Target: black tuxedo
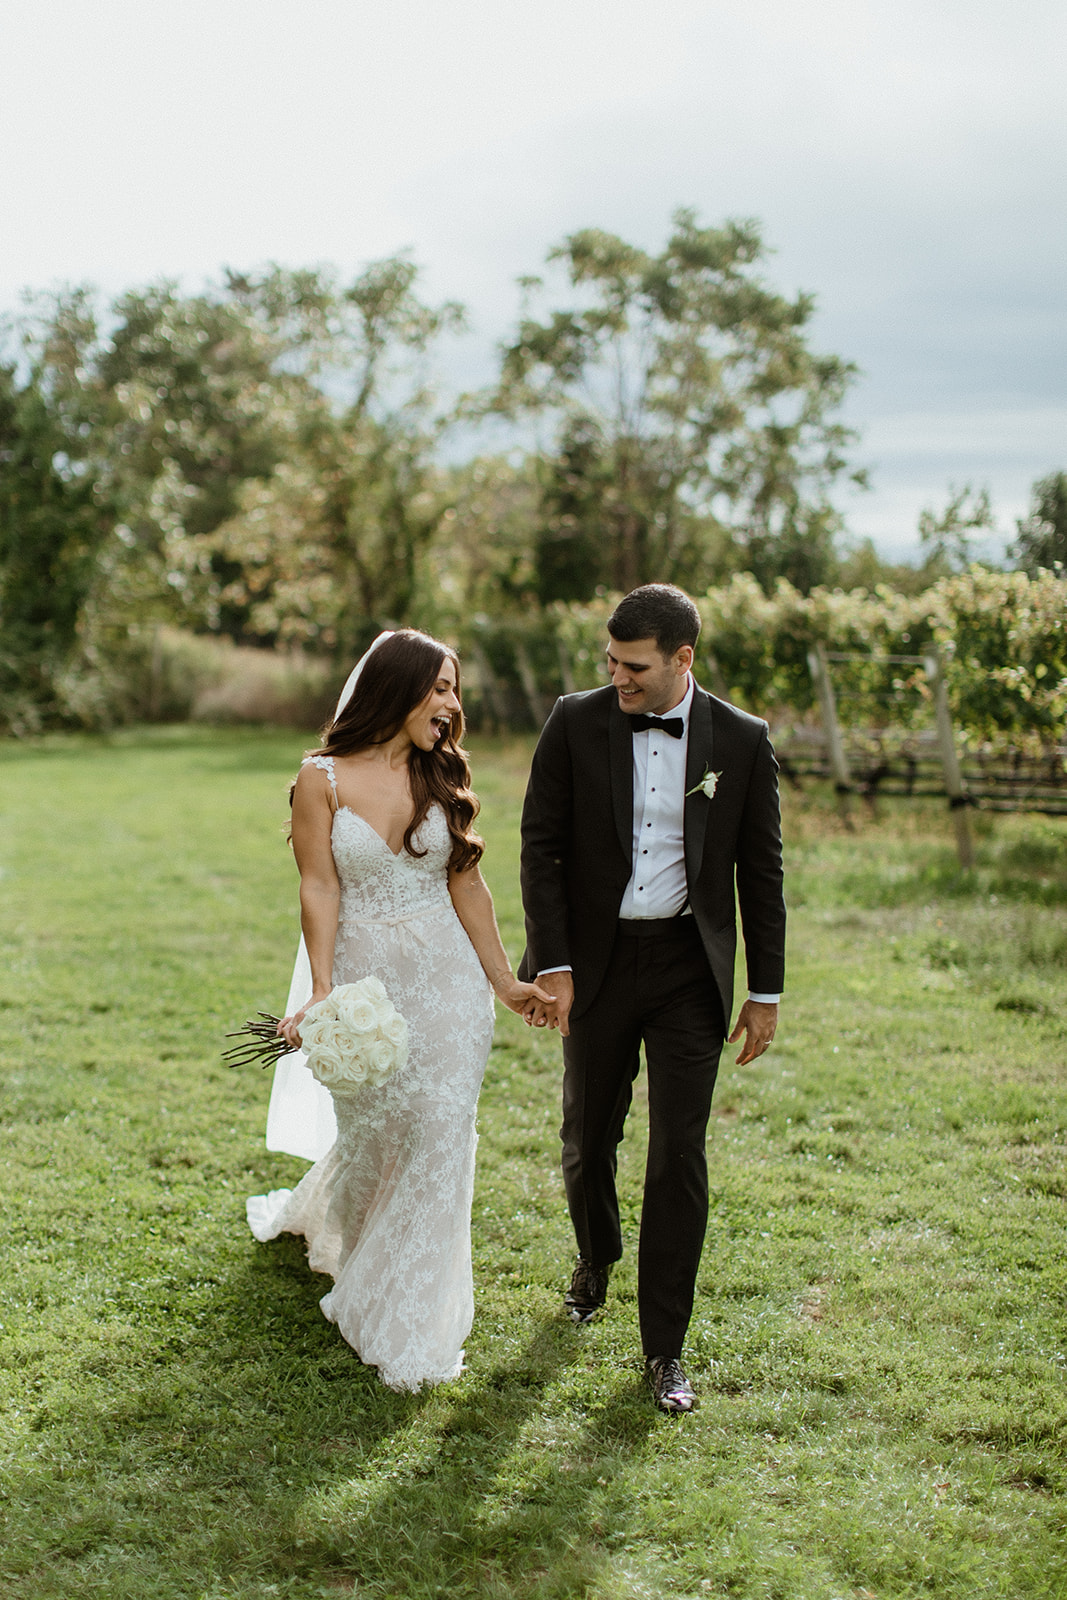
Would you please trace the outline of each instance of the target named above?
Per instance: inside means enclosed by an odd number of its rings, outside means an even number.
[[[621,1242],[614,1188],[615,1159],[643,1041],[649,1075],[650,1139],[641,1234],[639,1302],[646,1354],[678,1355],[688,1320],[706,1221],[707,1187],[704,1147],[712,1088],[732,1005],[736,906],[740,907],[750,989],[775,994],[783,987],[785,918],[776,766],[764,723],[695,688],[690,712],[685,789],[694,790],[709,769],[720,774],[713,799],[698,790],[684,804],[684,849],[690,916],[648,925],[619,923],[619,908],[633,867],[633,730],[612,686],[559,699],[545,725],[532,764],[523,817],[522,885],[528,944],[519,973],[527,979],[549,968],[572,967],[575,991],[570,1037],[564,1042],[564,1174],[580,1252],[600,1265],[619,1258]]]

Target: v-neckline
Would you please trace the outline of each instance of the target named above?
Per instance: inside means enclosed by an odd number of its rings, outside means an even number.
[[[402,843],[400,850],[393,851],[386,840],[363,815],[347,805],[338,805],[337,812],[338,816],[343,810],[361,822],[381,844],[395,861],[400,858],[404,848]]]

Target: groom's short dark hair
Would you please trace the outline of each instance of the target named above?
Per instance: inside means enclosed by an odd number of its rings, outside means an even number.
[[[611,637],[623,643],[654,637],[658,652],[667,660],[683,645],[696,646],[701,626],[701,619],[696,605],[683,591],[672,585],[654,583],[641,586],[624,597],[608,619],[607,627]]]

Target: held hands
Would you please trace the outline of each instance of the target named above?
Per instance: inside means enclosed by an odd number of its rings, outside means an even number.
[[[573,977],[569,970],[539,975],[538,985],[532,986],[536,997],[522,1011],[524,1019],[529,1026],[558,1028],[563,1038],[569,1036],[569,1015],[574,999]]]
[[[742,1051],[736,1059],[736,1064],[743,1065],[757,1058],[765,1052],[775,1035],[779,1009],[776,1003],[757,1002],[749,999],[742,1005],[736,1024],[727,1042],[735,1044],[745,1033],[746,1039]]]
[[[494,991],[502,1003],[510,1010],[524,1016],[529,1008],[536,1005],[543,1007],[552,1003],[552,996],[535,983],[522,982],[511,973],[507,972],[500,974],[492,980]]]

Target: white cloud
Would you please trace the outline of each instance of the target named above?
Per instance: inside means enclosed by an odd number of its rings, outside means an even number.
[[[1051,426],[1031,454],[1012,443],[1037,415],[1058,415],[1067,358],[1061,276],[1067,238],[1062,72],[1067,10],[1047,0],[807,0],[539,0],[525,8],[499,0],[302,0],[190,0],[168,9],[134,0],[49,0],[6,13],[0,45],[0,304],[11,304],[20,286],[91,278],[111,289],[166,273],[197,281],[225,264],[334,260],[349,272],[366,259],[409,245],[427,266],[432,291],[469,300],[483,345],[464,347],[465,380],[515,313],[514,275],[537,268],[548,246],[572,228],[599,223],[656,248],[676,204],[693,204],[709,222],[730,214],[760,215],[777,253],[768,270],[777,283],[818,293],[818,342],[858,361],[865,374],[850,403],[880,487],[853,513],[856,527],[893,526],[953,480],[983,474],[1014,508],[1026,491],[1023,475],[1067,462],[1067,448]],[[978,413],[991,421],[974,432],[944,421]],[[913,451],[902,417],[938,449]]]
[[[950,486],[990,490],[997,529],[982,548],[995,557],[1016,537],[1016,521],[1028,511],[1032,482],[1054,470],[1062,470],[1067,456],[1067,405],[980,411],[903,413],[875,418],[864,431],[862,457],[876,462],[873,493],[848,495],[849,526],[855,536],[872,538],[878,546],[898,559],[911,559],[918,551],[918,515],[925,508],[944,509]]]

